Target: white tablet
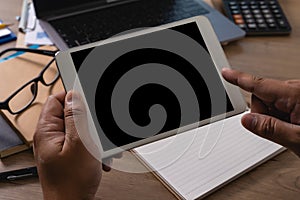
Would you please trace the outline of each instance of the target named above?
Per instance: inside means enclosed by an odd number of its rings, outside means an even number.
[[[218,40],[209,22],[205,17],[201,16],[153,28],[149,28],[116,36],[107,40],[74,48],[58,53],[56,60],[66,91],[73,90],[81,93],[87,106],[89,125],[89,136],[79,133],[84,144],[93,155],[99,159],[108,157],[120,152],[176,134],[206,124],[246,111],[246,105],[238,88],[227,83],[221,77],[221,68],[229,66]]]

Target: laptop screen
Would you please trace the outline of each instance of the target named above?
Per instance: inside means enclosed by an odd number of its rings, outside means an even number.
[[[153,120],[161,119],[165,112],[154,115],[158,108],[151,110],[153,105],[163,105],[167,114],[166,123],[154,135],[163,133],[234,110],[233,106],[225,89],[196,23],[192,23],[181,25],[165,30],[107,44],[97,47],[72,52],[71,56],[93,118],[104,150],[109,150],[117,146],[123,146],[152,136],[154,134],[143,130]],[[167,35],[170,31],[178,37],[188,37],[187,41],[193,43],[182,43],[169,39],[168,47],[162,46]],[[132,130],[131,122],[126,121],[130,118],[142,128],[136,130]],[[124,125],[127,131],[136,135],[125,134],[117,125]],[[197,50],[194,55],[198,58],[196,62],[189,56],[193,50]],[[187,105],[187,111],[179,108],[182,104]],[[192,50],[191,44],[201,48]],[[192,101],[196,102],[197,106],[192,106]],[[188,91],[192,91],[193,95],[189,96]],[[178,48],[180,53],[174,53]],[[159,47],[154,47],[154,42]],[[178,43],[175,48],[173,43]],[[196,63],[196,67],[192,67]]]
[[[66,14],[70,12],[78,10],[79,8],[83,9],[87,9],[95,6],[96,5],[102,5],[106,3],[106,0],[56,0],[33,0],[34,5],[37,17],[40,18],[57,15],[58,13],[62,14]]]

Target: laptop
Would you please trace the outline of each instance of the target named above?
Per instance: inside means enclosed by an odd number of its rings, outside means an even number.
[[[84,0],[33,0],[37,17],[40,21],[41,25],[54,43],[60,50],[64,50],[70,48],[106,39],[120,33],[137,28],[152,27],[161,25],[192,17],[200,15],[206,16],[211,22],[220,42],[225,43],[244,37],[245,32],[231,22],[219,12],[211,7],[201,0]]]

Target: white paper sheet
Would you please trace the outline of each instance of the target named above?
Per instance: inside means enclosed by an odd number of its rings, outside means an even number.
[[[186,199],[193,199],[204,196],[237,177],[248,170],[256,166],[260,163],[284,150],[281,146],[263,139],[251,133],[242,127],[240,121],[242,114],[220,121],[162,140],[135,149],[141,159],[142,159],[153,169],[157,170],[156,172],[170,187],[174,189],[176,193]],[[164,148],[172,143],[172,141],[177,143],[175,148]],[[184,151],[180,148],[189,146]]]
[[[36,17],[34,9],[33,4],[30,4],[28,16],[27,27],[28,31],[26,32],[25,39],[25,44],[28,45],[32,44],[43,45],[53,45],[53,43],[49,38],[45,31],[42,28],[39,23],[39,21]]]

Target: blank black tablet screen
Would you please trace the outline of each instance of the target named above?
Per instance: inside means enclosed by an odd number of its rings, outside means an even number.
[[[201,47],[202,51],[189,53],[188,51],[193,51],[193,48],[183,51],[185,43],[177,52],[163,48],[158,48],[150,45],[126,51],[127,46],[121,46],[128,42],[129,45],[137,41],[137,47],[144,41],[151,37],[152,32],[147,36],[138,36],[140,39],[133,38],[132,41],[120,41],[113,44],[107,44],[103,46],[78,51],[71,54],[75,66],[88,103],[94,119],[103,148],[105,151],[150,137],[159,134],[221,114],[231,111],[233,111],[233,107],[211,58],[207,47],[195,22],[177,26],[170,29],[184,35]],[[176,91],[183,90],[184,85],[179,82],[183,80],[186,81],[192,89],[199,108],[198,117],[186,117],[190,112],[183,112],[182,103],[189,102],[189,95],[186,95],[185,99],[177,96]],[[197,70],[189,60],[188,55],[193,53],[204,59],[198,63],[199,69]],[[110,49],[116,48],[113,53],[124,52],[111,61],[106,61],[112,58]],[[213,93],[224,93],[224,98],[215,98],[218,94]],[[169,44],[171,48],[178,46],[179,41],[173,41],[175,45]],[[151,123],[158,123],[157,127],[153,126],[151,130]],[[192,112],[198,110],[191,107],[187,106]],[[161,124],[160,121],[154,122],[156,118],[164,120]],[[147,83],[136,86],[133,84],[139,84],[144,81]],[[168,87],[173,81],[176,86]],[[127,79],[131,83],[125,83],[121,82]],[[131,91],[135,88],[133,92],[128,96],[127,92]],[[165,77],[161,79],[162,73],[166,73]],[[87,59],[95,59],[92,63]],[[128,97],[123,99],[122,94]],[[165,81],[167,85],[160,84]],[[198,72],[204,72],[204,75]],[[105,62],[107,66],[103,66]],[[133,74],[141,74],[136,76]]]

